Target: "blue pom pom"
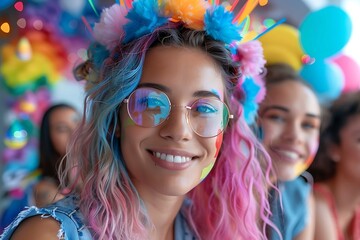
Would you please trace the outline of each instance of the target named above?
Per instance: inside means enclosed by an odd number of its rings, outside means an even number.
[[[130,20],[124,27],[125,35],[124,42],[126,43],[143,36],[152,32],[157,28],[167,23],[168,22],[168,18],[160,16],[158,4],[158,0],[150,0],[146,1],[133,1],[133,7],[128,13],[126,17]]]
[[[207,10],[204,18],[205,28],[206,33],[210,36],[216,40],[221,41],[228,44],[236,40],[241,40],[242,38],[240,34],[240,27],[232,23],[233,19],[233,14],[230,12],[225,10],[224,6],[218,5],[220,6],[216,6],[212,9]]]
[[[258,102],[257,104],[256,99],[257,95],[261,89],[261,87],[255,83],[253,79],[251,77],[247,77],[242,85],[243,90],[246,94],[242,104],[243,104],[245,121],[249,124],[251,124],[254,122],[256,114],[257,114],[258,106]]]

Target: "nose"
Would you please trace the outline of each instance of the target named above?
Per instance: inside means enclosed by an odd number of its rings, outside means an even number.
[[[180,141],[188,141],[192,138],[193,134],[193,131],[190,126],[186,115],[187,113],[185,107],[177,107],[172,109],[168,118],[161,126],[160,124],[160,136],[167,139],[170,139],[177,142]]]
[[[304,140],[304,133],[302,128],[301,127],[301,123],[300,123],[296,121],[293,121],[288,123],[283,134],[283,137],[286,141],[294,143],[302,143]]]

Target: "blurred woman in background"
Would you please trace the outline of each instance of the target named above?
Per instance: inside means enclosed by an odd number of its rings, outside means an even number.
[[[276,64],[267,66],[267,72],[265,78],[266,96],[259,109],[259,121],[258,121],[261,139],[272,160],[273,166],[275,171],[274,182],[278,187],[281,194],[280,195],[274,191],[270,192],[273,216],[273,220],[281,233],[282,239],[287,240],[313,239],[314,230],[313,217],[313,199],[311,181],[301,176],[311,163],[317,151],[319,134],[321,109],[315,93],[311,89],[290,66],[283,64]],[[272,231],[270,239],[280,239],[279,233]]]
[[[315,182],[314,187],[316,212],[315,239],[320,240],[335,240],[360,239],[360,92],[346,93],[341,96],[333,103],[329,109],[329,120],[321,134],[319,150],[314,162],[308,171],[313,175]]]
[[[59,190],[59,184],[60,182],[57,174],[61,160],[65,157],[67,145],[80,119],[80,115],[75,108],[67,104],[62,103],[51,106],[44,114],[40,128],[40,139],[39,146],[40,164],[39,168],[41,172],[42,179],[34,186],[34,204],[39,207],[42,207],[62,198],[63,196]]]

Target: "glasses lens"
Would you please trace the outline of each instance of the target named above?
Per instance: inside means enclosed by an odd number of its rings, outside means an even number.
[[[127,106],[129,115],[130,117],[137,125],[145,127],[154,127],[160,124],[166,120],[169,115],[170,111],[170,102],[166,94],[158,90],[151,88],[139,88],[132,93],[129,97]]]
[[[209,98],[204,98],[198,100],[192,104],[191,108],[189,111],[189,121],[192,128],[194,132],[196,132],[199,136],[206,137],[212,137],[216,136],[222,132],[225,128],[229,120],[229,111],[226,105],[221,101],[217,99]]]

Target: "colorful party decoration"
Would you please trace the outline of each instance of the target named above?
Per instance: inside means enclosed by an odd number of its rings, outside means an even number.
[[[20,121],[16,120],[10,126],[6,133],[6,135],[4,141],[5,146],[12,149],[20,149],[26,145],[28,140],[28,134],[26,130],[24,128]]]
[[[25,61],[30,60],[32,55],[32,51],[31,48],[30,43],[27,38],[24,37],[19,40],[19,41],[17,49],[17,55],[20,60]]]
[[[335,6],[328,6],[317,11],[309,13],[302,22],[299,28],[301,45],[304,51],[309,55],[317,59],[324,59],[334,55],[335,54],[340,52],[350,39],[352,28],[351,19],[345,11],[339,7]]]
[[[294,27],[290,25],[286,24],[282,24],[277,26],[273,29],[260,37],[258,40],[261,42],[264,49],[264,54],[267,64],[282,63],[286,63],[292,66],[295,70],[299,70],[302,66],[301,58],[305,53],[302,51],[299,39],[299,31]]]
[[[20,2],[16,2],[14,5],[14,7],[17,11],[22,12],[24,8],[23,2],[19,1]]]
[[[346,55],[342,54],[341,54],[331,59],[331,62],[335,63],[336,65],[340,67],[344,76],[344,85],[343,92],[346,92],[360,90],[360,65],[352,58]]]
[[[344,86],[344,77],[342,72],[340,68],[333,63],[324,60],[318,59],[313,64],[309,65],[304,65],[300,72],[300,74],[304,80],[308,82],[312,86],[318,97],[321,104],[328,105],[332,101],[336,99],[341,93]]]
[[[0,27],[1,31],[5,33],[9,33],[10,31],[10,26],[8,22],[3,22],[5,23],[2,23]]]

